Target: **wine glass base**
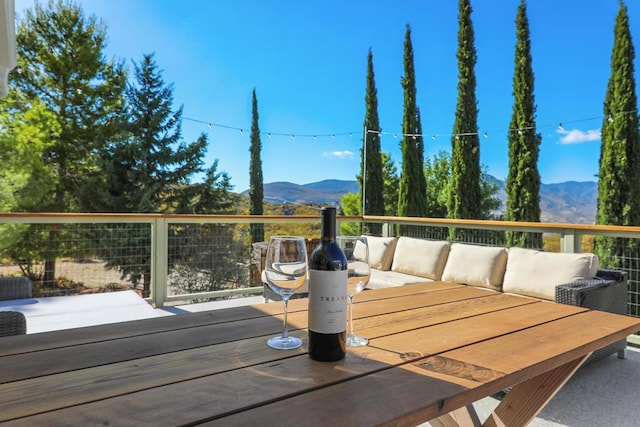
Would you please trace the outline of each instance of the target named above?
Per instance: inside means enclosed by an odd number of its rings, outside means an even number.
[[[368,343],[368,339],[363,337],[360,337],[354,334],[348,334],[346,341],[347,346],[350,347],[357,347],[366,346]]]
[[[272,348],[280,350],[286,350],[298,348],[302,345],[302,340],[296,337],[290,336],[286,337],[281,335],[275,336],[267,340],[267,345]]]

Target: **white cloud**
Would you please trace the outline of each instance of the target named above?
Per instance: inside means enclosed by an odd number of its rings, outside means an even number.
[[[351,157],[355,154],[353,152],[346,150],[344,151],[338,151],[324,152],[323,155],[325,157],[333,157],[344,158]]]
[[[563,129],[558,129],[556,133],[563,135],[560,139],[560,144],[575,144],[594,141],[601,139],[601,133],[599,129],[595,129],[583,131],[576,129],[569,130]]]

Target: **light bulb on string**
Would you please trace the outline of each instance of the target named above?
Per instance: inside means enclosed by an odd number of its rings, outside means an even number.
[[[393,136],[394,139],[397,139],[397,133],[394,133]]]
[[[608,119],[607,119],[609,123],[613,123],[614,120],[613,115],[609,114]]]
[[[211,129],[212,129],[212,124],[210,123],[208,123],[208,128]]]
[[[432,136],[432,140],[435,140],[436,139],[436,135],[434,133]]]
[[[242,129],[239,130],[239,131],[242,136],[244,134],[244,130]]]
[[[558,126],[558,131],[560,132],[564,132],[564,128],[561,122]]]
[[[488,132],[484,132],[484,133],[483,135],[486,140],[488,137]]]

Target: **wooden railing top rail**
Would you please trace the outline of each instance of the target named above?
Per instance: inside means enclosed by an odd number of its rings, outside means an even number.
[[[632,233],[637,237],[640,232],[640,226],[626,226],[564,223],[526,222],[491,220],[479,220],[435,218],[399,217],[377,216],[363,216],[364,222],[391,222],[395,223],[423,225],[423,226],[432,225],[446,227],[458,227],[484,229],[491,229],[533,231],[537,230],[542,231],[553,231],[560,232],[568,229],[586,232],[600,232],[597,234],[604,234],[608,232],[614,233],[618,235]]]
[[[320,216],[310,215],[299,216],[279,215],[222,215],[218,214],[202,215],[170,214],[107,213],[0,213],[0,222],[27,223],[84,222],[119,222],[151,222],[162,219],[172,222],[218,222],[235,223],[304,222],[310,222],[319,220]],[[627,226],[559,223],[502,221],[494,220],[480,220],[408,217],[372,216],[338,216],[340,221],[358,221],[415,225],[470,228],[493,230],[507,230],[553,232],[560,233],[570,230],[578,231],[584,234],[591,232],[595,234],[637,237],[640,232],[640,226]]]

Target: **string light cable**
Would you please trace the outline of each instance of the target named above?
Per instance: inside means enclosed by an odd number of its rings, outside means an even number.
[[[391,136],[395,139],[400,137],[417,139],[417,137],[428,138],[435,140],[441,138],[457,138],[468,136],[481,136],[486,139],[491,135],[504,134],[506,131],[486,131],[455,133],[413,133],[391,132],[369,129],[365,129],[365,136],[371,134],[376,134],[382,136]],[[287,137],[293,140],[297,138],[310,139],[316,140],[321,139],[330,138],[334,140],[338,137],[343,137],[347,136],[350,138],[361,131],[354,131],[334,133],[324,133],[310,134],[306,133],[261,131],[260,135],[268,138],[275,137]],[[556,128],[559,133],[565,132],[565,127],[562,125],[598,120],[602,120],[604,116],[592,117],[560,122],[544,124],[536,126],[525,126],[508,130],[506,133],[516,132],[520,135],[527,131],[549,127]],[[242,134],[250,129],[249,127],[239,127],[223,124],[187,117],[181,117],[184,120],[205,125],[210,129],[218,128],[236,131]],[[606,120],[610,123],[614,122],[616,117],[631,114],[636,114],[638,110],[632,110],[608,115]]]

